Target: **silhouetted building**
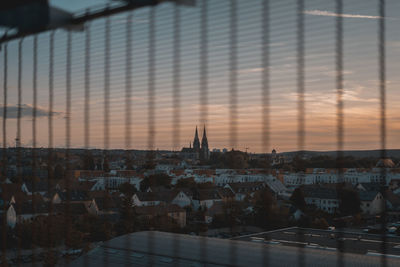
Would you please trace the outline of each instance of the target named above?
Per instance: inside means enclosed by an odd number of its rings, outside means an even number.
[[[273,149],[271,153],[271,166],[280,165],[285,163],[285,157],[284,159],[283,155],[279,155],[275,149]]]
[[[208,160],[210,155],[210,149],[209,151],[208,141],[206,133],[206,127],[204,126],[202,139],[200,144],[197,126],[196,127],[195,134],[193,142],[193,147],[191,143],[188,149],[187,147],[182,148],[181,152],[181,156],[186,159],[197,160],[199,160],[203,162]]]
[[[200,159],[201,161],[205,161],[209,160],[210,152],[209,148],[208,143],[206,132],[206,128],[204,125],[203,135],[201,144],[200,155]]]

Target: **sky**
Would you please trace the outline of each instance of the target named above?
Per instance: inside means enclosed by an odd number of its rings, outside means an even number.
[[[279,152],[297,150],[297,107],[296,0],[270,1],[270,43],[264,44],[262,38],[262,1],[238,1],[237,16],[237,69],[231,70],[229,18],[230,10],[229,1],[221,0],[216,1],[210,0],[208,10],[207,24],[208,54],[207,134],[210,148],[230,148],[230,78],[232,73],[236,73],[238,90],[237,122],[238,138],[235,149],[263,152],[262,109],[262,48],[268,45],[270,53],[270,123],[268,152],[274,148]],[[343,14],[336,14],[334,1],[322,0],[307,0],[303,11],[305,20],[305,150],[336,150],[335,23],[337,16],[342,16],[344,25],[344,150],[376,149],[380,147],[379,126],[378,24],[380,20],[377,1],[368,0],[362,1],[352,0],[344,1]],[[173,146],[173,138],[178,134],[173,131],[174,113],[173,99],[174,53],[174,8],[169,2],[155,7],[155,69],[154,73],[155,99],[155,134],[154,149],[178,149],[189,144],[193,139],[195,126],[203,127],[200,115],[201,7],[180,7],[180,87],[180,135],[178,148]],[[132,122],[132,149],[148,149],[149,29],[150,25],[149,8],[133,11],[132,48]],[[125,92],[126,24],[127,12],[110,18],[111,27],[110,88],[110,139],[109,148],[125,148]],[[400,1],[386,0],[386,38],[387,148],[399,148],[398,139],[400,130],[399,97],[397,91],[400,81],[398,74],[400,45]],[[85,26],[91,35],[90,60],[90,148],[104,148],[104,48],[105,40],[104,33],[105,19],[99,19]],[[71,147],[84,147],[84,87],[85,31],[72,33],[72,61],[71,86],[72,92],[71,135]],[[66,99],[66,31],[58,29],[55,33],[54,84],[54,146],[63,148],[66,143],[65,125]],[[49,32],[38,35],[38,95],[37,146],[48,147],[49,65]],[[32,125],[33,37],[26,37],[23,41],[22,102],[23,106],[22,131],[22,145],[32,146]],[[8,96],[7,145],[13,145],[16,134],[17,75],[18,41],[11,41],[8,45]],[[77,12],[89,6],[101,5],[107,1],[100,0],[82,1],[74,0],[66,1],[54,0],[50,4],[72,12]],[[4,78],[3,49],[0,54],[1,66],[1,82]]]

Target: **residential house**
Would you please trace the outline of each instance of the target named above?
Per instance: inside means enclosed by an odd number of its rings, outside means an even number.
[[[392,192],[391,190],[387,190],[386,193],[385,198],[386,196],[386,206],[387,210],[392,211],[400,211],[400,197]]]
[[[377,191],[359,191],[359,196],[361,204],[361,209],[364,214],[371,215],[375,215],[379,214],[383,212],[385,202],[381,193]]]
[[[35,200],[34,205],[32,201],[26,201],[22,203],[19,203],[13,204],[15,212],[16,212],[16,222],[19,223],[25,222],[27,221],[31,221],[35,218],[41,216],[48,216],[49,212],[49,208],[48,204],[43,201],[37,200]]]
[[[104,192],[99,192],[95,194],[90,194],[94,199],[98,208],[98,215],[113,215],[112,219],[113,218],[116,219],[115,215],[119,214],[122,204],[122,198],[116,195],[104,194]]]
[[[278,179],[274,178],[270,179],[267,179],[265,182],[267,186],[271,191],[272,192],[276,195],[283,196],[287,194],[288,190],[284,184]]]
[[[11,228],[14,228],[17,223],[17,215],[13,204],[8,204],[4,210],[5,210],[6,221],[7,225]],[[3,209],[0,211],[0,215],[4,215],[2,214],[4,213]],[[0,216],[1,217],[3,216]]]
[[[157,216],[167,216],[171,218],[182,228],[186,226],[186,213],[185,209],[182,208],[177,205],[171,204],[170,205],[166,205],[144,206],[137,206],[135,207],[135,211],[139,216],[143,216],[148,218],[151,219]]]
[[[359,183],[356,185],[356,189],[359,191],[366,191],[364,192],[374,191],[379,192],[381,189],[381,184],[379,183],[373,182],[375,183]]]
[[[326,187],[318,185],[309,185],[307,186],[303,186],[302,189],[304,194],[304,198],[307,205],[312,206],[327,213],[334,214],[339,208],[340,201],[338,197],[337,190],[332,187]]]
[[[99,211],[95,198],[92,198],[88,196],[87,192],[83,191],[74,190],[67,192],[56,192],[52,198],[51,200],[54,205],[58,205],[59,212],[61,207],[67,208],[67,205],[71,205],[71,207],[82,209],[81,205],[82,203],[85,208],[86,212],[93,215],[98,215]]]
[[[389,184],[389,189],[394,190],[400,188],[400,179],[392,179]]]
[[[59,204],[64,202],[71,201],[69,202],[89,201],[90,199],[86,191],[70,190],[72,191],[67,191],[59,192],[61,191],[56,192],[52,198],[53,205],[54,204]]]
[[[208,209],[212,207],[216,202],[222,202],[222,198],[220,194],[218,193],[218,189],[216,188],[212,188],[208,189],[200,189],[194,194],[193,199],[193,205],[196,210],[200,207],[206,208]]]
[[[177,205],[182,208],[187,206],[191,206],[192,204],[192,197],[193,195],[191,191],[190,193],[190,190],[181,189],[179,190],[173,190],[172,194],[173,198],[169,203]]]
[[[159,194],[157,194],[153,192],[137,192],[133,194],[132,199],[133,206],[139,206],[137,207],[146,206],[156,206],[162,204],[166,204],[166,201],[159,198]]]
[[[224,203],[222,202],[216,202],[213,206],[205,211],[204,219],[205,223],[209,224],[213,222],[214,217],[220,215],[224,215],[225,211]]]
[[[68,203],[64,203],[56,204],[54,205],[55,211],[58,214],[62,214],[66,216],[71,216],[75,217],[76,216],[80,216],[89,214],[89,210],[92,209],[84,202],[72,202]]]
[[[131,177],[129,178],[125,177],[113,176],[109,176],[107,177],[99,177],[95,179],[96,183],[91,190],[94,191],[99,191],[108,189],[109,190],[118,190],[121,185],[125,183],[130,183],[128,184],[134,185],[137,190],[140,190],[140,183],[142,182],[142,178],[138,177]]]
[[[241,183],[230,183],[225,185],[224,188],[227,188],[231,190],[235,195],[235,200],[238,201],[243,201],[247,198],[252,198],[254,197],[254,193],[261,190],[266,187],[264,182],[243,182]]]
[[[235,201],[235,195],[233,191],[229,188],[225,187],[221,188],[218,188],[218,192],[223,202]]]
[[[48,179],[41,179],[40,181],[32,182],[27,182],[23,183],[22,187],[24,192],[29,195],[32,195],[33,193],[38,194],[42,195],[40,196],[45,196],[55,187],[50,184],[50,188],[49,185],[49,181],[46,180]]]

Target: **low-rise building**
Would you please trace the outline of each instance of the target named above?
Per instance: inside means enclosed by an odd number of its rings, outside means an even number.
[[[137,192],[133,194],[132,199],[133,206],[139,206],[137,207],[148,206],[156,206],[161,204],[165,204],[166,202],[162,200],[158,197],[156,193],[150,192]]]
[[[369,215],[375,215],[379,214],[383,212],[385,202],[381,193],[377,191],[360,191],[359,194],[361,205],[361,209],[364,214]]]
[[[310,186],[306,186],[302,187],[306,204],[314,207],[327,213],[334,214],[339,208],[340,203],[336,189],[329,187],[324,187],[316,185],[312,185]]]
[[[261,182],[244,182],[242,183],[230,183],[226,185],[225,184],[225,188],[229,188],[235,195],[235,200],[238,201],[243,201],[247,198],[252,198],[254,195],[254,193],[266,187],[265,183]]]
[[[197,192],[193,197],[193,205],[196,210],[200,207],[209,209],[210,208],[217,202],[222,202],[222,198],[218,192],[217,188],[212,188],[208,189],[203,189],[197,190]]]
[[[148,218],[151,219],[157,216],[167,216],[171,218],[182,228],[186,226],[186,213],[185,209],[182,208],[177,205],[172,204],[171,205],[167,205],[145,206],[139,206],[135,207],[135,211],[139,216],[143,216]]]

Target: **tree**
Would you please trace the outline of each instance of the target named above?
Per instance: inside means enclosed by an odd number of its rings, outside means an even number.
[[[110,172],[110,169],[109,160],[107,156],[104,157],[103,166],[103,171],[108,172]]]
[[[266,170],[271,168],[271,160],[269,156],[265,156],[265,157],[258,159],[252,159],[248,161],[248,164],[250,168],[259,168],[266,169]]]
[[[293,204],[295,206],[299,209],[303,211],[305,210],[306,204],[304,197],[304,195],[302,189],[299,187],[295,189],[291,197],[290,196],[290,200]]]
[[[84,242],[83,237],[84,239],[84,234],[76,229],[70,228],[72,229],[68,231],[68,234],[65,241],[66,246],[75,249],[81,248],[84,246]]]
[[[57,255],[56,251],[52,250],[50,250],[44,253],[44,255],[43,266],[47,267],[51,267],[56,266],[57,262]]]
[[[97,159],[96,165],[95,169],[99,170],[103,170],[103,166],[102,161],[101,159]]]
[[[128,170],[133,170],[134,168],[134,162],[130,153],[128,152],[127,151],[125,158],[125,169]]]
[[[361,210],[360,205],[361,203],[357,192],[353,190],[349,189],[342,188],[338,190],[339,204],[339,210],[341,215],[343,216],[354,215],[360,212]]]
[[[140,183],[140,190],[141,192],[145,192],[151,185],[149,177],[145,177]]]
[[[132,198],[130,197],[124,197],[122,201],[122,203],[120,211],[121,216],[120,221],[117,226],[118,230],[120,234],[130,233],[136,230],[136,215],[133,206]]]
[[[119,187],[119,191],[125,195],[125,196],[129,196],[130,198],[136,191],[137,193],[137,190],[135,186],[127,182],[122,184]]]
[[[95,168],[95,161],[93,156],[91,152],[92,151],[86,151],[85,155],[83,157],[83,169],[86,170],[94,170]]]
[[[110,222],[94,217],[91,217],[90,240],[94,242],[109,240],[114,234],[113,230],[114,232],[113,226]]]
[[[197,183],[194,180],[194,178],[187,178],[183,179],[179,179],[174,187],[177,188],[194,189],[198,188],[197,187]]]
[[[313,221],[312,226],[313,228],[326,230],[327,228],[328,230],[329,225],[325,218],[317,218]]]
[[[239,202],[235,201],[229,201],[225,203],[224,203],[223,207],[225,219],[228,227],[230,227],[232,233],[234,227],[238,225],[240,223],[240,219],[242,216],[243,211],[241,206]]]
[[[58,179],[59,180],[64,179],[65,177],[65,171],[64,167],[60,164],[56,164],[54,171],[54,178]]]
[[[264,189],[257,195],[256,200],[254,207],[255,219],[255,223],[260,226],[268,228],[272,226],[273,212],[273,208],[275,205],[275,200],[271,193],[268,189]]]
[[[248,162],[247,164],[248,159],[248,155],[245,153],[240,151],[236,151],[232,149],[231,151],[226,153],[227,166],[232,169],[243,169],[248,167]]]
[[[161,186],[169,188],[171,185],[172,178],[168,175],[163,173],[159,174],[156,174],[150,175],[143,179],[140,185],[140,189],[141,191],[145,191],[150,187],[156,187]]]
[[[216,168],[224,168],[239,169],[243,169],[248,167],[248,163],[249,157],[247,153],[232,149],[231,151],[224,153],[215,152],[211,153],[209,163],[210,164]]]
[[[152,170],[150,169],[155,169],[156,165],[155,161],[156,155],[154,151],[149,151],[146,155],[146,162],[144,166],[143,165],[144,169],[145,169]]]
[[[306,169],[307,161],[304,159],[303,159],[301,155],[297,155],[293,158],[292,165],[295,172],[304,172]]]

